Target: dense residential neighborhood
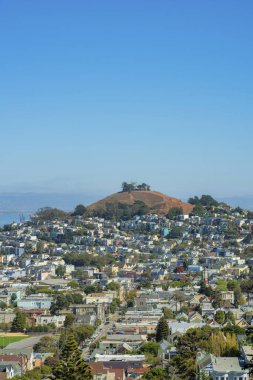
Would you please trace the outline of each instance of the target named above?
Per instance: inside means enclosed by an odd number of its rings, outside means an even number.
[[[0,174],[0,380],[253,380],[253,179],[250,175],[253,158],[253,47],[253,0],[125,0],[0,0]]]
[[[195,198],[189,200],[193,206],[191,214],[185,214],[178,208],[171,208],[166,215],[151,214],[135,215],[129,219],[113,217],[109,219],[87,213],[84,206],[78,205],[74,213],[65,213],[55,209],[42,209],[28,221],[4,226],[0,232],[0,308],[1,347],[0,354],[0,379],[57,379],[60,373],[66,348],[79,351],[84,364],[80,370],[88,380],[180,379],[247,380],[252,379],[253,359],[253,213],[237,208],[232,208],[225,204],[219,204],[211,198]]]

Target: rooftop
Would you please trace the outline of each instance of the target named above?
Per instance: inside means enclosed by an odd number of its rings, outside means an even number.
[[[222,371],[220,372],[229,371],[241,371],[242,369],[240,365],[239,360],[237,357],[214,357],[213,360],[213,370],[216,371]]]

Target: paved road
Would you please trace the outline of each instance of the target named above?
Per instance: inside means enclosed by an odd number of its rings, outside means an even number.
[[[104,324],[100,325],[96,331],[98,337],[91,339],[90,345],[91,344],[105,336],[107,336],[108,331],[112,328],[113,321],[110,322],[110,323],[106,325]],[[89,354],[89,347],[88,347],[82,350],[82,357],[86,359],[88,358]]]
[[[42,335],[35,336],[28,338],[26,338],[20,341],[11,343],[6,346],[7,349],[21,349],[32,348],[35,344],[39,342],[41,338],[45,336],[49,336],[53,334],[44,334]]]

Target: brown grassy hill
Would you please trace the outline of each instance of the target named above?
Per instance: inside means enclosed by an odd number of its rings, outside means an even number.
[[[132,204],[138,200],[144,202],[148,207],[150,213],[156,213],[160,215],[164,215],[173,207],[180,207],[184,210],[184,214],[188,214],[192,210],[193,206],[180,200],[176,198],[171,197],[156,191],[133,191],[129,192],[121,192],[113,194],[99,201],[88,206],[88,210],[92,211],[93,210],[105,209],[107,203],[121,203]]]

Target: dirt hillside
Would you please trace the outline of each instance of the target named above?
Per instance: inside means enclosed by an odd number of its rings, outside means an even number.
[[[148,207],[150,213],[156,213],[160,215],[166,215],[170,208],[175,207],[180,207],[184,210],[184,214],[188,214],[192,210],[193,206],[180,200],[176,198],[171,197],[156,191],[132,191],[130,192],[121,192],[113,194],[99,201],[88,206],[88,210],[105,209],[107,203],[120,203],[133,204],[137,200],[144,202]]]

